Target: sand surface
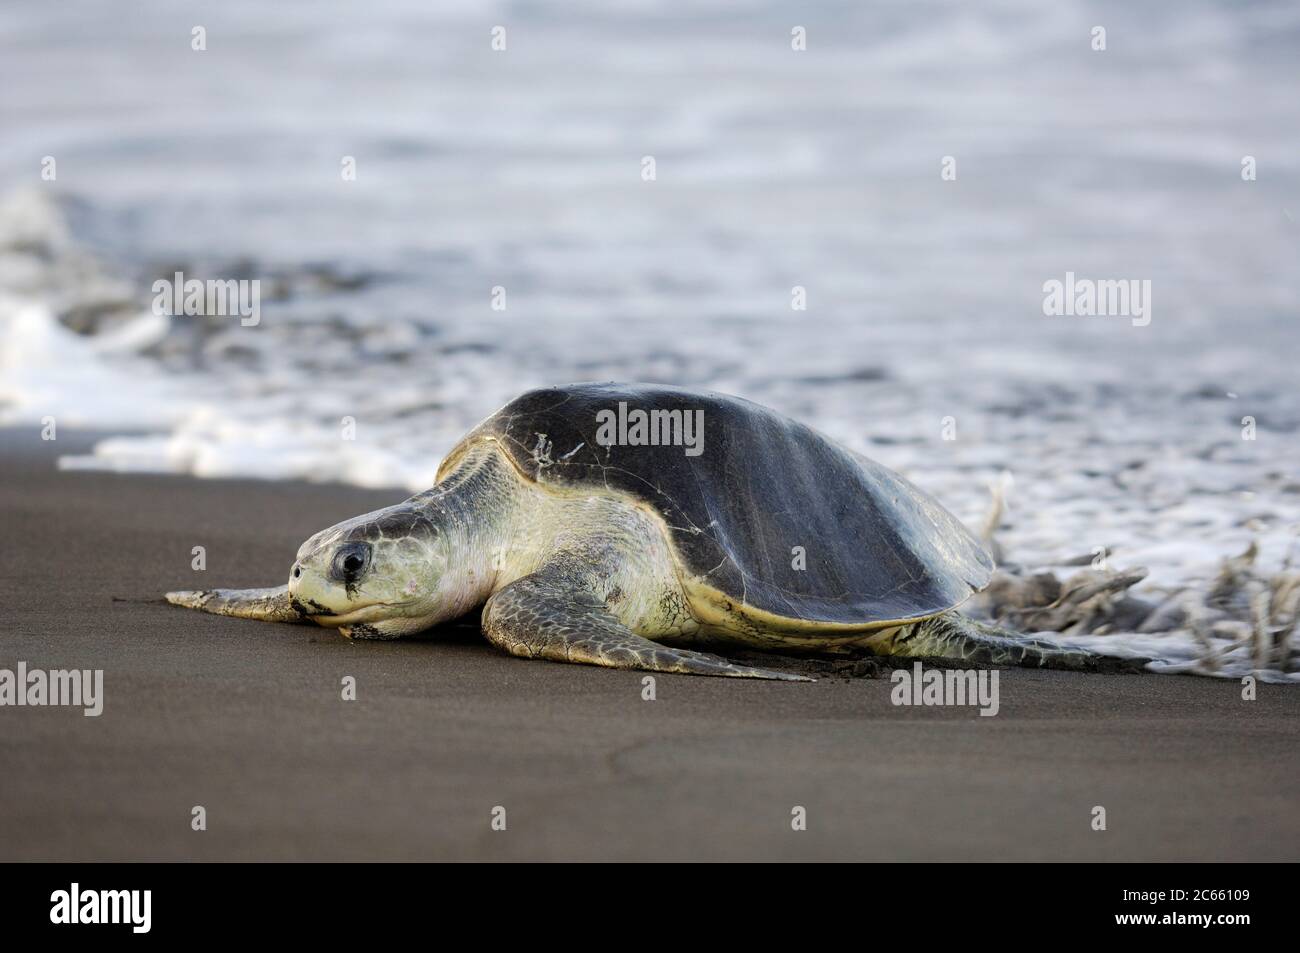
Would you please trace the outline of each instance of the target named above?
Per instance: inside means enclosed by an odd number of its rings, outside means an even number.
[[[63,432],[53,445],[24,430],[0,438],[0,601],[6,618],[0,667],[103,668],[106,700],[98,719],[69,708],[0,708],[0,860],[452,859],[1293,860],[1300,858],[1297,755],[1300,746],[1300,692],[1261,684],[1256,702],[1244,702],[1235,682],[1168,676],[1095,676],[1019,671],[1001,673],[1001,713],[981,718],[974,709],[895,708],[887,679],[831,678],[805,685],[660,675],[655,702],[642,701],[642,674],[510,659],[465,630],[421,641],[355,644],[317,627],[263,624],[186,612],[158,601],[167,588],[278,584],[302,538],[329,524],[400,498],[401,493],[331,486],[55,471],[55,452],[75,453],[85,440]],[[191,548],[207,547],[207,573],[191,571]],[[208,830],[190,830],[194,805],[207,808]],[[357,701],[340,700],[342,677],[357,679]],[[807,808],[807,831],[790,830],[795,805]],[[1089,828],[1096,804],[1107,810],[1106,832]],[[507,830],[491,830],[491,811],[506,807]]]

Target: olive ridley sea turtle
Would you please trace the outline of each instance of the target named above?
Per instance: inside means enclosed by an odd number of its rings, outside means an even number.
[[[287,585],[269,589],[170,592],[168,602],[209,612],[277,622],[314,622],[354,639],[391,639],[415,633],[482,608],[481,631],[492,644],[516,656],[663,672],[798,680],[801,675],[738,664],[696,649],[728,647],[791,654],[843,653],[959,659],[974,665],[1021,665],[1087,670],[1136,667],[1133,660],[1119,660],[987,625],[951,611],[989,582],[994,563],[971,533],[936,501],[891,470],[778,413],[737,397],[651,384],[586,383],[530,391],[504,406],[464,437],[442,462],[434,487],[399,504],[351,519],[315,534],[300,547]]]

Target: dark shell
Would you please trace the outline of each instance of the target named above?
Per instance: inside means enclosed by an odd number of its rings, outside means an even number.
[[[633,495],[661,512],[685,570],[738,602],[789,619],[845,624],[865,624],[921,617],[951,608],[988,583],[993,562],[970,532],[935,500],[886,467],[847,450],[807,426],[754,403],[724,395],[649,384],[585,383],[528,392],[505,406],[467,436],[462,446],[482,437],[495,437],[523,472],[541,483],[604,487]],[[703,438],[700,455],[690,456],[683,445],[600,445],[601,411],[618,413],[620,401],[631,411],[703,411]],[[795,569],[794,546],[806,551],[806,569]]]

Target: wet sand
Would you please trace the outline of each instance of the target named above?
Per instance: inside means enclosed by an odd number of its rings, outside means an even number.
[[[0,600],[5,618],[0,667],[103,668],[106,699],[100,718],[69,708],[0,708],[0,860],[495,860],[499,859],[1198,860],[1300,860],[1300,691],[1261,684],[1256,702],[1243,701],[1238,683],[1186,677],[1077,675],[1054,672],[1003,671],[999,715],[981,718],[975,709],[895,708],[888,679],[828,677],[809,685],[659,675],[656,701],[642,701],[642,674],[519,660],[500,655],[465,627],[410,642],[355,644],[318,627],[263,624],[186,612],[160,602],[165,589],[279,584],[299,543],[319,528],[406,495],[345,487],[55,471],[55,453],[85,452],[85,438],[62,433],[57,443],[42,443],[32,430],[0,434]],[[207,547],[207,572],[189,568],[195,545]],[[341,701],[341,678],[356,677],[357,701]],[[807,809],[807,831],[790,830],[795,805]],[[190,830],[194,805],[207,811],[207,831]],[[1107,831],[1090,829],[1095,805],[1107,809]],[[505,807],[507,830],[491,830],[492,810]]]

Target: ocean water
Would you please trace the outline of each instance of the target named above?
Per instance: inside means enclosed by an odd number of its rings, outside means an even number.
[[[711,0],[670,11],[651,3],[494,4],[147,2],[121,6],[78,0],[0,6],[0,423],[106,427],[123,433],[64,466],[427,487],[443,453],[474,423],[527,386],[593,379],[653,380],[740,394],[800,418],[910,477],[974,525],[988,508],[990,484],[1011,481],[1000,544],[1017,564],[1043,568],[1104,546],[1117,567],[1148,566],[1145,595],[1208,584],[1222,559],[1257,541],[1265,571],[1281,567],[1300,530],[1300,401],[1297,397],[1300,180],[1300,7],[1292,2],[1210,3],[738,3]],[[261,322],[153,314],[151,283],[181,270],[188,277],[261,281]],[[1151,281],[1150,319],[1044,315],[1044,282],[1078,277]],[[806,28],[807,50],[791,50],[792,27]],[[505,26],[507,49],[492,50],[492,27]],[[206,51],[191,49],[193,27],[206,29]],[[1092,50],[1093,27],[1105,26],[1106,50]],[[1245,156],[1255,157],[1256,180],[1242,180]],[[944,156],[955,158],[956,179],[941,178]],[[793,288],[806,289],[806,310],[792,308]]]

